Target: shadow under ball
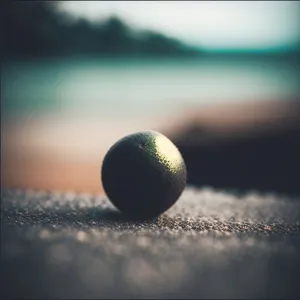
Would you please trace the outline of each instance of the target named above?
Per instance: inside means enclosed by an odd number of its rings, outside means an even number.
[[[101,172],[103,187],[106,194],[115,207],[124,213],[132,217],[139,218],[151,218],[159,215],[171,207],[177,200],[183,191],[185,187],[187,179],[187,171],[185,163],[177,147],[165,136],[155,131],[144,131],[129,135],[121,139],[112,146],[107,153],[104,159]]]

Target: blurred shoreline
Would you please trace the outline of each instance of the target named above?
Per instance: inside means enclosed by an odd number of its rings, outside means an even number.
[[[226,188],[226,170],[221,170],[223,161],[228,159],[228,149],[233,145],[240,145],[238,152],[232,148],[232,153],[244,158],[237,163],[241,164],[252,155],[251,161],[257,157],[256,171],[259,175],[262,161],[275,152],[280,160],[279,149],[274,149],[270,143],[270,153],[259,154],[266,149],[260,149],[258,143],[253,155],[246,150],[249,145],[242,146],[245,140],[251,140],[254,146],[257,141],[279,133],[285,135],[289,133],[294,135],[294,149],[292,144],[281,145],[281,161],[276,162],[280,164],[288,161],[290,175],[296,170],[300,160],[298,155],[287,157],[289,152],[294,153],[299,145],[299,101],[295,99],[288,101],[264,101],[260,103],[249,102],[241,104],[219,105],[203,108],[187,108],[183,111],[168,117],[152,119],[126,121],[108,121],[92,119],[78,120],[63,120],[49,116],[47,120],[40,118],[10,123],[2,121],[2,186],[10,188],[25,188],[55,190],[72,190],[77,192],[104,193],[101,184],[100,172],[102,161],[106,152],[113,143],[123,136],[137,131],[150,129],[159,131],[168,136],[181,150],[188,165],[190,183],[198,185],[213,185],[216,178],[221,182],[220,186]],[[231,158],[231,176],[242,176],[247,170],[238,171],[238,166],[235,166],[235,156]],[[239,182],[232,181],[227,187],[239,187]],[[224,152],[214,156],[217,148]],[[270,189],[273,188],[271,178],[264,178],[271,182]],[[249,180],[250,188],[255,188]],[[210,172],[210,179],[205,177]],[[294,159],[294,167],[290,163]],[[216,165],[217,160],[221,166]],[[210,164],[211,170],[207,171]]]

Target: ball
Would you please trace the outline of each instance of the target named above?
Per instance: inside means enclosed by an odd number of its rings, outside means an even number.
[[[129,216],[139,218],[150,218],[155,217],[166,211],[176,202],[182,193],[185,187],[187,179],[187,169],[183,158],[177,147],[165,136],[155,131],[144,131],[128,135],[115,143],[109,150],[104,158],[101,170],[101,175],[103,187],[106,195],[117,209]]]

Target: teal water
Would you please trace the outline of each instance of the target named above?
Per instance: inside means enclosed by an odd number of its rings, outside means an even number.
[[[2,110],[5,114],[13,114],[17,113],[37,115],[46,113],[55,113],[67,115],[93,115],[105,118],[132,118],[136,116],[156,116],[165,114],[184,107],[195,106],[203,106],[225,102],[261,101],[271,99],[295,97],[300,94],[300,88],[298,82],[300,82],[299,67],[285,61],[269,60],[240,60],[212,59],[158,60],[119,59],[111,60],[83,58],[79,59],[62,59],[42,60],[31,62],[12,62],[2,65],[1,74],[2,86],[1,90]]]

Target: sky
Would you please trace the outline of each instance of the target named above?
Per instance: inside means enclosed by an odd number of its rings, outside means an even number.
[[[71,15],[76,18],[82,17],[94,22],[100,21],[114,15],[121,18],[130,25],[136,28],[154,30],[179,39],[188,44],[198,45],[207,50],[230,50],[234,49],[239,50],[276,49],[292,47],[300,41],[300,2],[296,1],[63,1],[57,3],[58,9]]]

